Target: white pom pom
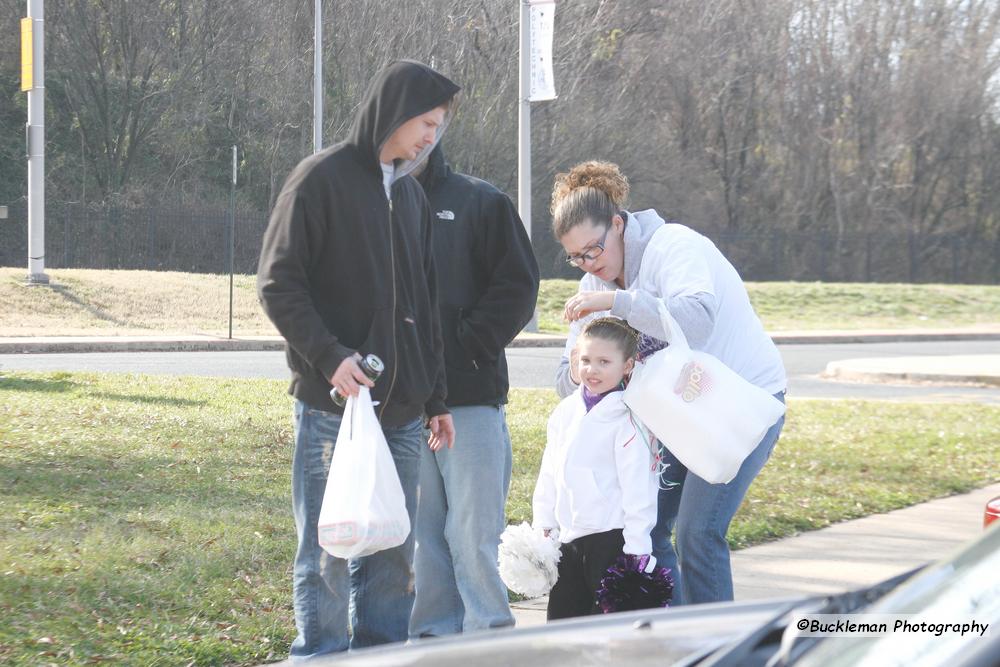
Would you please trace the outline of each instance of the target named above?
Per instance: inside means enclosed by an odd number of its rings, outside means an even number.
[[[512,591],[530,598],[539,597],[548,593],[554,585],[558,575],[557,566],[561,555],[558,541],[553,537],[545,537],[541,531],[533,529],[527,522],[516,525],[508,525],[502,534],[499,549],[499,573],[506,586]]]

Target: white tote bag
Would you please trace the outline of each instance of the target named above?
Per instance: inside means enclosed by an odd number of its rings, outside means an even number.
[[[319,544],[331,555],[344,559],[360,557],[403,544],[409,533],[410,523],[405,504],[405,498],[391,454],[375,413],[368,388],[362,386],[358,397],[348,397],[333,454],[318,523]]]
[[[692,472],[709,483],[727,483],[735,477],[743,461],[784,413],[785,405],[766,391],[750,383],[712,355],[691,349],[681,329],[661,301],[660,314],[669,345],[638,364],[624,393],[623,400],[671,453]]]

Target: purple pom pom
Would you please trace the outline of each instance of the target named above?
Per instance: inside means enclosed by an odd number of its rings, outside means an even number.
[[[672,598],[673,582],[669,568],[657,567],[650,573],[644,572],[649,560],[649,555],[638,556],[631,554],[620,555],[601,580],[597,595],[598,604],[604,613],[667,607]]]

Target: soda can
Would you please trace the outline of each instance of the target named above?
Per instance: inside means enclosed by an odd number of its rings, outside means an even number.
[[[371,380],[375,382],[384,370],[384,365],[380,358],[373,354],[368,354],[359,361],[359,366],[363,373]],[[330,391],[331,400],[338,406],[344,407],[346,404],[347,397],[342,395],[335,388]]]

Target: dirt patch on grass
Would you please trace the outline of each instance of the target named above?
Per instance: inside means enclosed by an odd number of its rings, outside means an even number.
[[[229,331],[229,277],[221,275],[142,271],[103,271],[78,269],[56,270],[49,272],[51,283],[48,287],[24,285],[24,270],[0,267],[0,336],[81,335],[200,334],[220,335]],[[233,298],[233,329],[244,335],[272,335],[277,333],[262,311],[256,297],[254,276],[239,275],[234,277]]]

